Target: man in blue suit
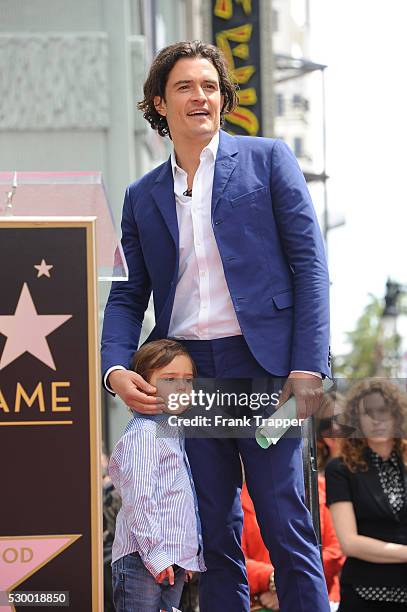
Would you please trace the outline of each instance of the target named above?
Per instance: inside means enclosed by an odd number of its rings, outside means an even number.
[[[152,291],[154,299],[155,325],[149,340],[171,336],[180,339],[192,355],[201,378],[232,378],[287,377],[282,394],[282,402],[294,393],[300,418],[311,415],[318,407],[322,391],[321,377],[330,374],[329,339],[329,282],[322,238],[304,178],[292,153],[281,140],[232,136],[221,130],[225,114],[237,105],[236,91],[220,51],[209,44],[176,43],[162,50],[154,61],[144,87],[144,100],[138,105],[153,128],[170,137],[175,148],[169,160],[128,187],[125,197],[122,222],[122,243],[129,269],[128,283],[113,283],[105,312],[102,345],[102,364],[106,389],[118,394],[131,409],[147,414],[160,413],[160,402],[151,386],[137,374],[129,370],[131,358],[138,345],[143,318]],[[328,612],[329,606],[316,539],[305,503],[300,438],[287,437],[265,451],[251,438],[200,438],[187,441],[187,450],[196,486],[203,531],[203,543],[207,572],[201,576],[200,612],[249,612],[249,594],[244,559],[240,545],[243,517],[240,503],[241,457],[262,534],[275,568],[275,582],[282,612]],[[271,576],[270,589],[275,587]]]

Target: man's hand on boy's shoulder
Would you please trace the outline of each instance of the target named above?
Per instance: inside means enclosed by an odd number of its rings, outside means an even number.
[[[158,574],[155,579],[157,583],[161,584],[167,577],[170,585],[174,585],[174,570],[172,565],[171,565]]]
[[[110,387],[122,400],[131,410],[136,411],[142,414],[162,414],[161,406],[165,403],[162,398],[155,396],[156,388],[148,383],[138,374],[130,370],[118,369],[112,371],[108,378],[108,383]]]

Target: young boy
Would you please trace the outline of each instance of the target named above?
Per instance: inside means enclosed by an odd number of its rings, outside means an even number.
[[[122,506],[117,517],[115,537],[112,552],[113,596],[117,612],[171,612],[178,607],[182,592],[184,581],[191,577],[193,571],[205,571],[202,550],[202,539],[195,492],[189,465],[184,449],[184,440],[179,430],[167,423],[167,413],[175,413],[164,406],[162,415],[145,415],[134,412],[131,420],[113,451],[109,465],[109,474],[122,499]],[[182,345],[172,340],[157,340],[144,345],[134,356],[133,369],[152,385],[159,385],[162,397],[167,392],[187,393],[191,390],[195,367],[190,357]],[[177,408],[176,415],[186,409]]]

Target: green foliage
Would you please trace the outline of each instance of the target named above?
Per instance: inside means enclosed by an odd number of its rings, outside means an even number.
[[[362,378],[376,376],[392,376],[392,363],[388,356],[397,354],[401,338],[395,335],[387,338],[384,337],[382,324],[383,304],[382,300],[370,294],[370,300],[357,322],[354,330],[346,333],[347,342],[350,346],[350,350],[346,355],[338,356],[334,359],[334,373],[335,377]]]

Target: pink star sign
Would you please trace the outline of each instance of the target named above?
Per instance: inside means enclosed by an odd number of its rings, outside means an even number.
[[[0,361],[0,371],[26,352],[30,354],[55,371],[56,368],[46,337],[71,318],[72,314],[50,315],[42,315],[38,314],[28,287],[26,283],[24,283],[16,308],[14,315],[0,315],[0,333],[8,337]]]
[[[37,278],[44,276],[50,278],[50,271],[53,267],[53,265],[48,265],[44,259],[42,259],[41,263],[37,265],[34,265],[34,268],[36,268],[38,272],[37,273]]]

